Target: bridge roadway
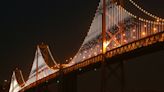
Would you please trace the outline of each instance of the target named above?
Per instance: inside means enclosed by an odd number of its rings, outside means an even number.
[[[124,45],[120,47],[114,49],[107,52],[106,53],[104,56],[107,64],[105,65],[109,65],[111,63],[116,63],[120,61],[126,60],[135,57],[140,56],[145,54],[150,53],[164,49],[164,32],[160,32],[160,33],[155,34],[130,43]],[[51,75],[37,81],[38,82],[32,83],[32,84],[28,86],[23,88],[20,92],[34,92],[29,90],[35,89],[35,88],[45,84],[45,83],[53,81],[51,82],[53,82],[57,80],[62,78],[67,80],[62,82],[70,82],[68,83],[63,83],[66,85],[61,85],[63,90],[60,92],[76,92],[76,80],[75,76],[79,74],[84,73],[93,69],[96,67],[96,68],[100,68],[101,66],[101,62],[103,59],[103,55],[101,54],[100,54],[96,56],[86,60],[82,61],[82,62],[69,67],[61,69],[61,70]],[[71,85],[70,83],[72,83],[72,86],[69,85]],[[74,76],[69,76],[72,75]],[[82,72],[81,70],[82,68]],[[66,77],[67,75],[67,79]]]

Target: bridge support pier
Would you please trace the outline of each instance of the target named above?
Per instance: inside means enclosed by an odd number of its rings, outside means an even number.
[[[106,78],[105,76],[106,80],[106,81],[111,79],[111,77],[112,77],[117,80],[118,80],[120,86],[121,87],[117,89],[121,89],[116,91],[119,92],[125,92],[125,79],[124,75],[125,77],[124,72],[124,61],[115,61],[117,62],[108,63],[106,66]],[[110,91],[106,89],[106,91],[104,92],[106,92]],[[106,87],[107,88],[111,89],[110,88],[110,87]],[[107,84],[105,85],[107,86]]]
[[[60,80],[59,92],[77,92],[77,74],[75,73],[71,73],[66,75],[61,75]]]

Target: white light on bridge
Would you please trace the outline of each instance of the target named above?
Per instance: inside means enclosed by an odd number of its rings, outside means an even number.
[[[133,36],[133,39],[137,38],[135,37],[137,36]]]
[[[126,43],[127,41],[125,38],[124,42]]]
[[[147,26],[148,25],[144,25],[145,29]]]
[[[95,57],[97,54],[97,52],[94,52]]]
[[[136,32],[135,28],[134,30],[133,28],[133,32]]]
[[[72,58],[69,59],[72,60]]]
[[[58,79],[57,81],[58,85],[60,82]]]
[[[157,22],[159,22],[159,19],[157,19]]]

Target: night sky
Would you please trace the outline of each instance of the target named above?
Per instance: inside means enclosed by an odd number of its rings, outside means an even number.
[[[0,3],[0,43],[1,41],[0,48],[0,83],[2,83],[4,79],[10,80],[13,71],[16,67],[20,68],[23,72],[23,74],[27,77],[30,71],[31,66],[33,62],[35,50],[36,50],[36,45],[43,42],[49,45],[52,53],[57,62],[63,62],[71,57],[73,57],[80,47],[88,31],[96,10],[99,2],[99,0],[1,0]],[[164,0],[134,0],[140,5],[146,10],[147,10],[154,14],[164,18]],[[160,74],[164,77],[164,72],[158,71],[159,66],[164,65],[162,62],[162,57],[163,53],[162,51],[158,53],[152,55],[160,60],[155,61],[157,63],[152,63],[154,60],[143,57],[142,56],[140,60],[146,61],[150,61],[151,63],[147,62],[138,64],[136,63],[137,59],[133,60],[136,64],[133,66],[136,67],[141,64],[143,65],[147,64],[152,67],[148,69],[143,66],[142,69],[146,69],[143,74],[144,74],[154,67],[154,73]],[[153,79],[157,79],[159,76],[153,76]],[[135,68],[135,71],[140,70]],[[159,70],[164,70],[163,68]],[[143,80],[145,79],[147,78],[143,78]],[[163,80],[162,82],[164,82],[164,78]],[[156,80],[153,81],[157,82]]]

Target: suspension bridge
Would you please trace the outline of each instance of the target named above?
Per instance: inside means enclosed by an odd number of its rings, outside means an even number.
[[[164,19],[150,13],[138,5],[132,0],[125,1],[133,6],[136,10],[144,15],[144,16],[135,15],[135,14],[131,12],[126,9],[124,0],[101,0],[97,9],[89,30],[87,35],[84,40],[80,48],[74,57],[70,61],[69,63],[64,64],[60,64],[56,62],[51,53],[49,46],[45,44],[41,44],[37,46],[35,55],[31,71],[29,75],[28,80],[24,80],[21,70],[17,69],[13,72],[13,74],[11,78],[11,82],[9,92],[45,92],[47,86],[51,83],[55,82],[59,83],[60,81],[59,91],[64,92],[77,92],[76,87],[76,76],[96,68],[101,68],[102,73],[101,76],[102,85],[101,90],[102,92],[106,92],[106,80],[107,76],[112,75],[116,75],[120,80],[121,86],[122,84],[121,91],[124,92],[124,78],[123,61],[128,58],[131,58],[150,53],[163,49],[164,41]],[[107,75],[107,69],[112,72]],[[116,74],[118,69],[120,69],[119,75]],[[111,67],[112,64],[115,64],[115,67]]]

